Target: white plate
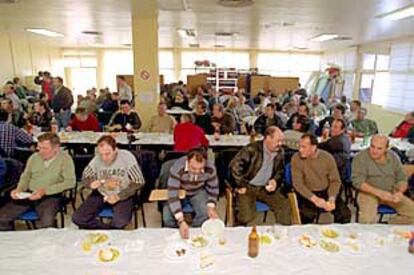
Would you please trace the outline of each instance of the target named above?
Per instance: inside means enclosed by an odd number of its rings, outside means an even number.
[[[207,236],[201,235],[197,235],[193,237],[191,237],[188,241],[188,242],[193,248],[198,249],[203,249],[209,247],[211,243],[211,241]],[[198,238],[202,238],[204,239],[206,243],[202,246],[200,246],[200,242],[197,241]]]
[[[31,195],[32,197],[32,193],[28,192],[20,192],[15,195],[20,199],[26,199],[30,197]]]
[[[353,254],[361,254],[362,252],[362,246],[360,241],[356,239],[352,239],[348,238],[344,243],[343,246],[346,250],[347,251]]]
[[[201,229],[203,234],[211,238],[219,238],[223,233],[225,227],[224,222],[219,219],[209,219],[203,223]]]

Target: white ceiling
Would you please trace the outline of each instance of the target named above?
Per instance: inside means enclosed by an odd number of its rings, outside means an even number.
[[[409,0],[255,0],[254,6],[243,8],[227,8],[217,5],[217,0],[185,0],[187,10],[183,9],[182,0],[158,0],[159,8],[159,47],[188,47],[188,43],[199,43],[202,48],[210,48],[217,44],[223,44],[227,47],[244,49],[248,48],[285,50],[305,47],[315,51],[396,38],[413,35],[414,17],[395,22],[374,16],[413,3]],[[15,33],[24,32],[24,28],[45,28],[61,32],[66,36],[60,40],[61,46],[87,46],[92,43],[97,43],[113,46],[131,43],[131,5],[129,0],[17,0],[17,4],[0,4],[0,29]],[[309,42],[308,39],[322,33],[336,33],[352,37],[351,41],[335,41],[320,43]],[[176,28],[194,28],[199,35],[193,40],[180,39]],[[238,34],[225,38],[216,36],[215,32],[234,32]],[[101,37],[83,35],[82,31],[101,31]],[[281,26],[285,23],[294,23],[294,26]]]

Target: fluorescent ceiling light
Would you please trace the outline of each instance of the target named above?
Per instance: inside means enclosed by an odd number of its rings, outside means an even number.
[[[319,35],[310,39],[309,41],[314,42],[322,42],[335,39],[336,38],[340,35],[337,34],[323,34]]]
[[[409,17],[414,16],[414,5],[411,5],[404,7],[378,16],[377,17],[393,20],[395,21],[403,19]]]
[[[45,29],[42,29],[28,28],[26,31],[50,37],[63,37],[65,36],[61,33],[60,33]]]

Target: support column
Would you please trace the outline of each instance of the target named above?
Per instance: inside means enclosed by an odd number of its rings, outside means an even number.
[[[151,117],[156,113],[157,109],[156,107],[159,99],[159,79],[158,56],[158,12],[157,1],[149,0],[131,0],[132,12],[132,45],[134,60],[134,82],[135,104],[135,108],[140,114],[143,124],[143,129],[147,128]]]

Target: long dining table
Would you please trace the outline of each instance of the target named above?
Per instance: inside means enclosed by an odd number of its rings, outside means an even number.
[[[247,257],[248,243],[248,235],[251,229],[247,227],[226,228],[220,239],[203,237],[207,242],[200,248],[194,246],[195,242],[181,240],[176,229],[154,228],[142,228],[131,231],[98,231],[110,238],[100,244],[93,245],[86,251],[83,244],[91,232],[72,228],[8,232],[0,232],[0,275],[29,274],[109,274],[240,274],[320,274],[333,275],[349,274],[374,275],[388,274],[411,275],[414,269],[414,255],[408,252],[408,240],[399,234],[409,231],[413,227],[405,226],[348,224],[344,225],[334,225],[272,226],[258,226],[259,237],[268,236],[267,240],[260,243],[258,257],[252,258]],[[99,251],[112,248],[120,252],[119,257],[112,262],[102,262],[99,258]],[[190,240],[201,236],[201,229],[190,229]],[[338,236],[333,239],[327,238],[324,233],[326,229],[335,231]],[[314,241],[309,248],[303,244],[304,235]],[[323,249],[325,243],[334,243],[337,249]]]

